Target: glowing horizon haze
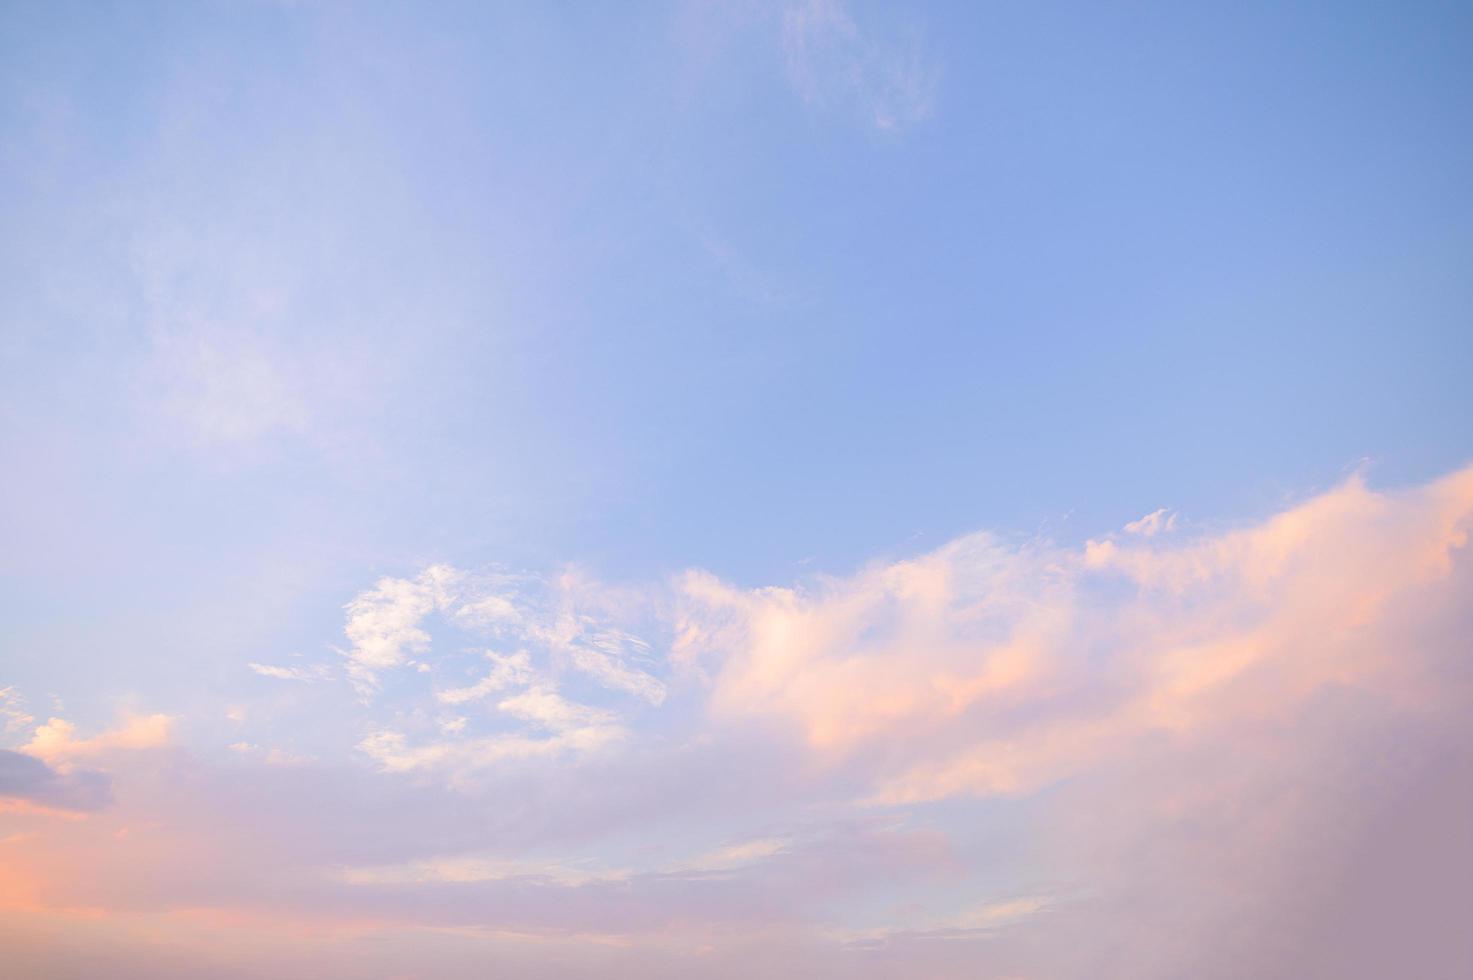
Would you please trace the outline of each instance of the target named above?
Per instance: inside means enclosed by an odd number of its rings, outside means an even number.
[[[1028,980],[1473,976],[1473,8],[1434,4],[911,4],[802,0],[630,4],[47,3],[0,3],[0,976],[22,978],[1024,978]]]

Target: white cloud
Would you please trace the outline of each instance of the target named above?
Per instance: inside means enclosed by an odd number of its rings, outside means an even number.
[[[484,678],[472,686],[437,691],[435,697],[444,704],[460,704],[480,699],[503,690],[510,686],[528,683],[536,677],[529,654],[524,650],[508,655],[501,655],[488,650],[486,656],[493,666]]]
[[[568,701],[552,690],[542,687],[533,687],[515,696],[500,701],[497,706],[500,711],[518,718],[532,722],[553,732],[566,732],[582,728],[606,726],[613,722],[613,716],[609,712]]]
[[[379,673],[406,664],[411,654],[422,654],[429,649],[430,636],[420,625],[434,610],[447,608],[456,598],[460,572],[442,564],[428,568],[415,579],[382,578],[374,588],[356,597],[345,606],[348,615],[344,631],[351,645],[346,653],[349,677],[361,694],[367,695],[377,688]]]
[[[372,732],[358,743],[358,748],[387,772],[407,772],[419,770],[435,770],[447,774],[455,785],[464,784],[482,770],[504,762],[555,757],[589,752],[608,746],[624,737],[625,731],[616,724],[602,722],[562,728],[545,737],[512,734],[434,741],[411,746],[403,733],[387,730]],[[539,710],[534,707],[520,706],[530,711]]]
[[[454,614],[457,621],[470,628],[487,629],[496,629],[513,626],[521,623],[523,618],[514,601],[514,596],[505,594],[492,593],[477,595],[470,598],[457,608]]]
[[[1124,529],[1127,533],[1149,538],[1159,533],[1172,531],[1176,529],[1177,515],[1163,508],[1155,511],[1125,525]]]
[[[548,583],[529,577],[471,573],[436,564],[413,579],[385,578],[347,604],[348,676],[362,694],[372,693],[382,672],[409,664],[411,657],[428,657],[432,639],[423,622],[433,612],[443,613],[449,625],[543,652],[548,663],[539,669],[529,648],[510,654],[486,653],[492,666],[487,676],[472,686],[439,690],[435,697],[444,704],[459,704],[477,700],[515,685],[527,684],[548,671],[573,668],[610,690],[631,694],[654,705],[665,699],[664,682],[634,664],[655,662],[647,641],[609,621],[617,604],[598,587],[570,574]]]
[[[325,679],[331,675],[330,668],[324,665],[316,665],[305,667],[297,667],[269,665],[252,662],[247,665],[252,671],[262,676],[281,680],[311,682]]]
[[[545,624],[533,624],[529,634],[555,652],[565,656],[570,665],[589,676],[606,688],[624,691],[658,706],[666,695],[664,684],[649,674],[629,665],[629,660],[648,655],[649,645],[640,638],[615,629],[601,628],[590,623],[587,618],[564,614]]]

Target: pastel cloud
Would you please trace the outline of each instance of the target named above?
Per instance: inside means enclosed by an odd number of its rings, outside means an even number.
[[[325,666],[317,665],[307,667],[270,665],[252,662],[247,665],[253,672],[261,676],[280,680],[304,682],[310,682],[324,679],[330,675],[329,670]]]
[[[143,752],[107,755],[119,803],[83,821],[41,823],[13,865],[33,909],[106,908],[146,933],[150,917],[213,908],[222,942],[266,942],[291,921],[340,967],[352,957],[342,936],[373,936],[413,968],[456,977],[514,961],[525,975],[885,976],[903,970],[936,977],[1386,976],[1453,977],[1472,951],[1455,912],[1473,900],[1473,852],[1460,817],[1473,802],[1473,674],[1465,640],[1473,626],[1473,468],[1414,489],[1380,493],[1358,477],[1257,523],[1221,531],[1129,529],[1077,545],[972,534],[928,553],[794,586],[748,589],[693,571],[666,585],[613,589],[574,576],[544,581],[433,566],[422,575],[381,581],[347,608],[378,681],[418,659],[434,675],[360,706],[352,760],[312,759],[243,741],[228,761],[152,766]],[[89,739],[52,720],[25,749],[34,786],[63,776],[66,762],[160,742],[168,726],[135,721]],[[581,645],[660,683],[659,703],[603,680],[574,656]],[[456,630],[476,639],[468,662],[449,652]],[[471,943],[460,959],[445,952],[451,932]],[[331,684],[291,692],[329,699]]]
[[[492,666],[487,675],[472,686],[441,690],[436,693],[437,699],[446,704],[456,705],[480,699],[503,690],[510,686],[530,682],[536,675],[529,655],[524,651],[504,656],[488,651],[486,655]]]
[[[1473,512],[1473,470],[1464,470],[1421,489],[1395,494],[1374,493],[1358,478],[1256,526],[1169,544],[1148,534],[1090,542],[1078,550],[1036,541],[1009,548],[984,535],[963,539],[918,558],[873,567],[851,578],[821,581],[814,589],[735,589],[699,572],[684,578],[675,657],[712,675],[711,708],[718,718],[764,715],[791,723],[812,751],[831,759],[869,752],[877,802],[914,802],[964,794],[1009,794],[1032,791],[1147,737],[1293,711],[1326,685],[1360,685],[1418,706],[1440,696],[1430,667],[1407,654],[1396,637],[1412,625],[1402,605],[1439,596],[1443,615],[1460,607],[1455,562],[1463,556]]]
[[[571,753],[598,749],[616,740],[624,733],[613,724],[595,723],[559,727],[546,737],[533,737],[519,734],[432,741],[421,745],[409,745],[404,734],[392,731],[379,731],[366,736],[358,745],[359,749],[387,772],[404,772],[425,769],[447,773],[453,785],[464,785],[465,780],[490,767],[513,762],[555,757]]]
[[[157,748],[169,744],[174,718],[164,714],[128,716],[118,728],[87,738],[75,738],[76,727],[72,723],[60,718],[52,718],[35,730],[30,741],[23,746],[23,751],[51,763],[65,763],[75,759],[92,757],[119,750],[136,750]]]
[[[574,669],[608,689],[628,693],[655,705],[665,698],[665,684],[638,665],[651,662],[648,642],[612,622],[610,610],[595,608],[608,600],[601,589],[570,573],[549,582],[526,576],[469,572],[446,565],[433,565],[413,579],[385,578],[347,604],[348,676],[365,696],[377,689],[381,675],[430,654],[431,636],[424,625],[428,617],[439,612],[449,625],[510,645],[540,649],[544,663],[535,668],[525,648],[509,654],[486,651],[493,670],[475,686],[443,690],[440,700],[451,705],[477,699],[511,685],[528,682],[541,670]]]
[[[496,705],[500,711],[532,722],[551,731],[563,732],[587,726],[596,726],[610,723],[613,717],[609,712],[570,702],[551,690],[543,687],[533,687],[515,696],[504,699]]]
[[[626,733],[612,712],[569,701],[547,686],[533,686],[499,701],[496,706],[502,714],[529,724],[536,734],[516,733],[474,737],[464,734],[464,725],[441,725],[438,738],[411,747],[403,733],[384,729],[372,733],[359,742],[359,749],[389,773],[426,769],[444,772],[459,784],[485,769],[510,762],[590,752],[620,740]]]
[[[344,652],[349,676],[359,691],[366,694],[376,689],[381,672],[404,665],[414,655],[428,651],[430,638],[421,626],[422,621],[437,609],[447,608],[456,598],[460,574],[447,566],[431,566],[414,580],[382,578],[374,588],[355,597],[346,605],[347,619],[344,630],[351,647]]]
[[[1128,523],[1123,527],[1126,533],[1152,537],[1159,533],[1176,530],[1177,515],[1165,508],[1161,508],[1134,521]]]

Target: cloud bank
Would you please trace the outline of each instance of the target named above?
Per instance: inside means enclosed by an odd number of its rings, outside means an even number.
[[[914,556],[790,585],[746,589],[699,570],[654,585],[609,587],[575,571],[544,578],[439,566],[381,580],[345,605],[347,683],[293,686],[304,698],[357,697],[344,755],[284,767],[242,751],[214,760],[203,743],[166,754],[110,751],[163,743],[170,726],[147,717],[88,740],[54,719],[6,759],[5,793],[92,814],[80,821],[24,813],[27,848],[5,851],[15,914],[44,925],[82,908],[106,910],[109,932],[82,930],[81,944],[112,942],[123,975],[167,974],[146,938],[159,918],[202,923],[170,956],[201,969],[223,953],[265,971],[270,946],[346,975],[711,976],[1158,977],[1465,976],[1473,954],[1463,917],[1473,898],[1473,665],[1467,639],[1473,635],[1473,467],[1413,489],[1378,492],[1358,476],[1254,524],[1216,528],[1158,512],[1080,545],[979,533]],[[57,766],[82,758],[106,759],[120,802],[107,810],[70,780]],[[382,955],[368,962],[354,951],[371,937]]]

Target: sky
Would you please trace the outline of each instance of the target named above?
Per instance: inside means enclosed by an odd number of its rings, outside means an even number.
[[[486,977],[1461,978],[1473,973],[1473,383],[1473,7],[1458,3],[886,3],[803,0],[607,4],[2,2],[0,36],[0,973],[23,978]]]

